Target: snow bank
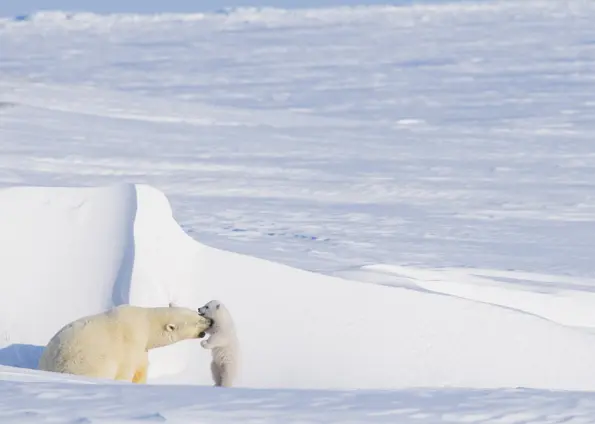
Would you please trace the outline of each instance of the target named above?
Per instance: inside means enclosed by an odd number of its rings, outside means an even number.
[[[20,187],[0,191],[0,241],[2,296],[0,302],[0,364],[33,367],[41,347],[67,321],[125,302],[148,306],[166,305],[171,300],[193,308],[215,297],[226,302],[235,316],[242,345],[244,366],[240,385],[255,387],[332,388],[392,388],[410,386],[458,386],[481,387],[514,386],[571,389],[591,389],[595,387],[595,337],[528,314],[467,299],[409,289],[366,284],[310,273],[267,261],[214,249],[195,242],[178,227],[165,195],[151,187],[128,185],[96,188],[58,188]],[[150,382],[210,385],[207,354],[196,341],[187,341],[151,352]]]
[[[133,186],[104,188],[39,188],[27,187],[11,188],[0,191],[0,277],[2,292],[0,299],[0,346],[6,347],[0,354],[4,363],[32,366],[35,348],[27,345],[42,345],[63,324],[82,315],[99,312],[126,298],[130,279],[128,266],[132,261],[134,245],[132,224],[136,213],[136,192]]]

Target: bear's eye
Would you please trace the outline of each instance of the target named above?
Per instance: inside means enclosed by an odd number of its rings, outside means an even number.
[[[176,326],[174,324],[170,323],[168,325],[167,323],[165,327],[166,331],[170,332],[175,330]]]

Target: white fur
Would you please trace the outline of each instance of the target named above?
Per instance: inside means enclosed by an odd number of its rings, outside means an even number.
[[[51,338],[44,350],[38,364],[40,370],[141,383],[146,382],[148,367],[148,350],[172,344],[182,340],[202,337],[212,321],[202,316],[192,309],[172,306],[168,307],[140,307],[128,305],[121,305],[105,312],[75,320],[62,328]]]
[[[206,349],[211,349],[212,354],[211,371],[215,386],[224,387],[231,387],[238,374],[240,354],[239,345],[234,323],[228,310],[219,300],[213,300],[198,309],[199,314],[212,319],[214,324],[205,332],[210,335],[208,339],[201,341],[201,346]]]

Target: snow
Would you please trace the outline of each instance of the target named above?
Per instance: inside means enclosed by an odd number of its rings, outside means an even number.
[[[15,15],[22,17],[33,11],[46,10],[66,10],[70,12],[81,11],[100,13],[154,13],[158,14],[175,11],[179,13],[202,12],[224,11],[230,8],[257,6],[284,8],[327,8],[333,6],[390,4],[395,5],[407,5],[423,3],[441,3],[449,2],[449,0],[203,0],[199,2],[195,2],[188,0],[171,0],[166,5],[156,0],[129,0],[125,3],[112,0],[106,0],[99,3],[89,0],[22,0],[14,4],[6,3],[0,4],[0,16],[10,16]],[[471,0],[456,0],[461,2]]]
[[[159,386],[147,387],[100,385],[5,382],[8,394],[0,399],[0,406],[12,409],[11,417],[2,420],[7,423],[125,423],[164,422],[177,424],[196,423],[227,423],[231,422],[288,423],[400,423],[409,424],[442,422],[453,423],[483,422],[494,423],[530,423],[557,422],[590,423],[595,409],[595,399],[591,393],[571,392],[560,393],[530,389],[503,389],[499,391],[448,389],[426,389],[422,390],[353,392],[244,389],[235,389],[224,394],[219,391],[195,386]],[[23,397],[28,399],[27,406],[18,406]]]
[[[264,423],[429,422],[591,422],[595,407],[595,314],[593,248],[593,151],[595,3],[529,0],[392,7],[386,6],[295,10],[247,8],[188,15],[104,15],[42,12],[20,19],[0,19],[0,282],[0,420],[4,422],[260,422]],[[163,306],[172,301],[194,308],[213,298],[221,298],[233,312],[242,345],[243,371],[237,388],[220,391],[209,386],[208,353],[194,340],[152,351],[149,385],[143,387],[40,372],[34,369],[43,345],[65,322],[122,303]]]
[[[564,389],[592,389],[595,381],[595,337],[530,315],[451,296],[437,296],[413,290],[352,282],[202,245],[185,234],[176,223],[165,195],[150,186],[126,186],[83,188],[14,187],[0,191],[1,220],[5,225],[1,253],[7,265],[1,268],[0,280],[11,283],[5,288],[0,323],[2,356],[7,364],[34,369],[41,350],[54,333],[66,323],[84,315],[96,313],[123,302],[144,306],[164,306],[172,302],[194,308],[213,298],[223,299],[234,315],[241,342],[243,369],[237,386],[259,388],[340,389],[388,389],[422,386],[503,387],[515,386]],[[184,342],[151,352],[150,383],[210,385],[208,353],[198,343]],[[41,324],[30,320],[30,310],[45,318]]]

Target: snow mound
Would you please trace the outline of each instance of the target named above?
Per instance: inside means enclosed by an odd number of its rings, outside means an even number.
[[[74,188],[18,187],[0,190],[0,279],[4,296],[0,298],[0,364],[34,369],[41,348],[58,329],[68,321],[126,302],[146,306],[163,306],[172,301],[194,308],[215,297],[225,301],[235,317],[242,347],[244,368],[238,385],[247,387],[332,388],[392,388],[412,386],[457,386],[480,387],[518,386],[555,389],[595,389],[595,337],[587,332],[574,329],[523,312],[474,300],[404,288],[360,283],[314,273],[202,245],[184,233],[175,220],[166,196],[154,188],[142,185]],[[210,385],[208,353],[194,340],[151,351],[150,383]],[[25,372],[28,379],[45,373]],[[3,367],[0,378],[11,374]]]

